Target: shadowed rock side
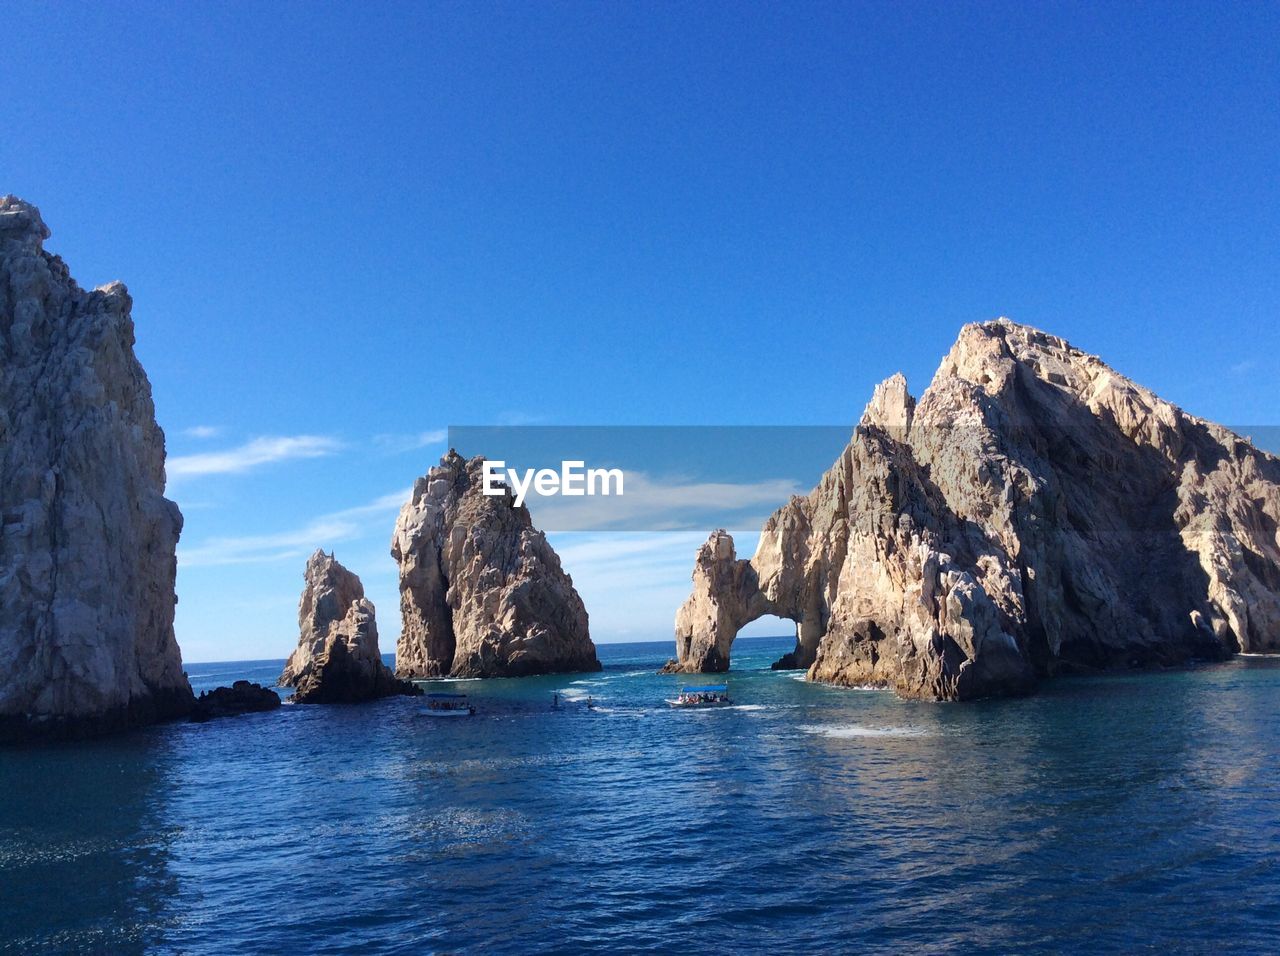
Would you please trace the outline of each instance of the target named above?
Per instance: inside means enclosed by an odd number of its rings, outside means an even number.
[[[527,508],[515,505],[512,495],[487,496],[482,493],[482,457],[466,460],[451,449],[439,465],[414,483],[413,495],[400,512],[392,543],[392,554],[399,565],[403,625],[396,656],[397,673],[404,677],[490,677],[600,670],[582,601],[545,536],[534,528]]]
[[[205,722],[215,719],[250,713],[271,711],[279,708],[282,704],[280,697],[274,690],[246,680],[236,680],[231,687],[220,687],[201,693],[196,700],[191,713],[191,721],[196,722]]]
[[[49,233],[35,207],[10,196],[0,199],[0,661],[0,737],[73,736],[104,732],[189,713],[193,700],[174,635],[176,547],[183,520],[176,505],[164,497],[165,437],[156,423],[149,382],[135,356],[131,298],[119,281],[89,292],[79,288],[61,259],[42,250]]]
[[[422,693],[412,683],[398,680],[381,659],[374,606],[365,598],[362,584],[357,576],[337,562],[333,555],[317,550],[308,561],[305,573],[305,585],[299,605],[300,640],[277,683],[295,688],[293,700],[299,703],[354,703],[396,695],[412,695]]]
[[[965,327],[917,405],[899,374],[878,386],[848,447],[808,497],[795,497],[768,519],[752,560],[737,561],[729,535],[717,531],[697,555],[693,593],[676,616],[677,671],[724,670],[737,629],[765,613],[798,621],[797,647],[780,665],[808,668],[808,678],[841,684],[886,686],[909,698],[958,699],[1026,692],[1037,677],[1074,670],[1165,664],[1280,648],[1280,462],[1221,426],[1192,417],[1060,339],[1003,319]]]

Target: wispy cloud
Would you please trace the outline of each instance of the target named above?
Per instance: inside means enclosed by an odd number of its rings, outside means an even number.
[[[1236,375],[1243,375],[1257,368],[1259,363],[1254,359],[1246,359],[1230,366],[1230,371]]]
[[[697,551],[708,534],[700,532],[615,532],[595,533],[573,532],[548,535],[589,611],[591,633],[597,642],[627,638],[670,639],[674,614],[688,595]],[[759,536],[755,530],[735,535],[738,558],[750,558]]]
[[[222,433],[223,429],[219,426],[203,425],[198,425],[183,429],[181,433],[183,436],[195,439],[209,439],[217,436]]]
[[[286,460],[315,458],[334,454],[342,447],[341,443],[332,437],[309,435],[257,438],[237,447],[220,451],[178,456],[168,459],[167,476],[171,479],[196,477],[209,475],[242,473],[262,466]]]
[[[215,537],[189,547],[180,545],[178,552],[179,565],[184,568],[272,562],[293,559],[309,554],[318,547],[331,549],[335,543],[358,539],[375,530],[390,535],[390,519],[413,493],[410,487],[378,497],[365,504],[322,515],[298,527],[265,534]]]
[[[741,483],[690,480],[666,476],[656,478],[640,471],[626,471],[623,496],[538,496],[532,488],[526,502],[537,525],[547,531],[672,531],[683,530],[707,532],[716,527],[759,527],[769,515],[795,495],[807,491],[795,479],[777,478]]]
[[[708,536],[704,532],[568,532],[549,535],[563,565],[573,576],[580,589],[589,581],[595,590],[621,589],[687,588],[697,550]]]
[[[436,445],[441,445],[447,440],[448,434],[447,429],[436,429],[410,434],[379,434],[374,436],[373,442],[389,454],[396,454],[405,453]]]

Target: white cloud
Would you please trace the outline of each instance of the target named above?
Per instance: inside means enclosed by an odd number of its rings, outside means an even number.
[[[1258,362],[1253,359],[1247,359],[1234,364],[1230,367],[1230,371],[1236,375],[1243,375],[1257,368]]]
[[[301,435],[257,438],[235,448],[219,451],[171,457],[167,465],[167,475],[170,479],[195,477],[218,474],[237,474],[265,465],[286,460],[315,458],[334,454],[343,446],[334,438],[323,436]]]
[[[368,503],[320,516],[299,527],[260,535],[214,537],[190,547],[179,545],[178,560],[182,568],[221,566],[236,564],[264,563],[294,559],[308,555],[318,547],[332,550],[334,543],[358,539],[376,529],[389,535],[391,518],[411,495],[413,489],[408,488],[379,497]],[[379,523],[370,520],[384,515],[386,521]]]
[[[223,430],[220,426],[198,425],[181,430],[181,434],[187,437],[195,439],[206,439],[217,437]]]
[[[554,546],[562,559],[585,563],[628,561],[641,561],[647,565],[656,560],[686,560],[692,566],[693,555],[709,535],[698,532],[612,532],[606,533],[566,532],[554,535]]]
[[[695,481],[666,477],[657,480],[641,471],[626,471],[623,495],[566,497],[562,496],[537,496],[531,489],[527,502],[536,525],[544,530],[567,531],[602,531],[606,530],[659,531],[694,530],[704,534],[731,521],[738,527],[759,527],[769,515],[795,495],[805,491],[795,479],[777,478],[745,483]]]
[[[707,531],[692,532],[572,532],[549,535],[565,570],[569,573],[589,613],[591,634],[598,644],[625,639],[669,640],[675,613],[690,592],[691,576],[698,548],[706,541]],[[750,558],[759,536],[757,531],[735,533],[738,558]]]
[[[435,429],[413,434],[379,434],[374,436],[374,442],[389,454],[396,454],[405,453],[436,445],[442,445],[447,439],[449,432],[445,429]]]

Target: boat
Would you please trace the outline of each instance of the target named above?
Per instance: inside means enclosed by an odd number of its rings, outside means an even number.
[[[728,693],[728,685],[705,685],[684,687],[680,689],[676,699],[670,699],[666,701],[671,707],[711,707],[727,705],[731,703]]]
[[[467,717],[475,714],[475,708],[470,703],[467,695],[455,693],[428,693],[426,697],[427,708],[425,712],[428,717]]]

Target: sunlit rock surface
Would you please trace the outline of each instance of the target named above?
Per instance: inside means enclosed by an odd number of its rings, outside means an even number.
[[[299,606],[299,645],[290,656],[278,681],[279,686],[296,688],[292,699],[298,703],[353,703],[401,694],[412,695],[420,692],[411,683],[397,679],[381,658],[374,605],[366,598],[361,580],[335,559],[334,555],[318,550],[308,560],[305,572],[305,583]]]
[[[482,493],[482,458],[465,459],[452,450],[427,475],[416,480],[412,495],[399,515],[392,543],[392,554],[399,566],[403,629],[397,646],[396,667],[400,677],[489,677],[600,670],[594,646],[588,634],[588,615],[572,582],[545,536],[533,527],[527,507],[515,505],[512,495],[486,496]]]
[[[36,208],[11,196],[0,199],[0,737],[81,735],[117,729],[189,713],[193,699],[174,634],[176,547],[183,520],[176,505],[165,498],[165,437],[156,422],[149,382],[135,355],[130,295],[119,281],[88,292],[79,287],[60,258],[42,249],[49,234]]]
[[[810,680],[891,687],[907,698],[958,699],[1027,692],[1038,677],[1069,671],[1160,664],[1280,649],[1280,461],[1221,426],[1191,416],[1059,338],[1002,319],[965,327],[918,403],[899,374],[878,386],[847,448],[809,496],[793,498],[769,519],[751,561],[737,561],[730,536],[717,531],[697,555],[692,593],[676,617],[677,656],[670,670],[724,671],[737,629],[766,613],[798,621],[797,647],[780,665],[807,668]]]

